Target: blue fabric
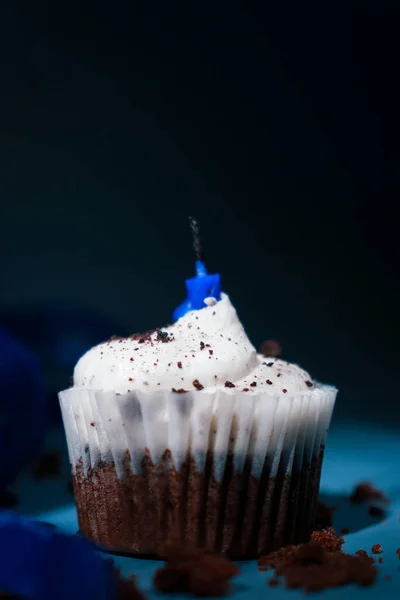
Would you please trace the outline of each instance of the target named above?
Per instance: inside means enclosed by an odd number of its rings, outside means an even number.
[[[45,396],[43,383],[37,358],[19,342],[8,336],[6,332],[0,329],[0,485],[0,490],[14,479],[18,472],[30,462],[38,451],[44,435],[46,426]]]
[[[1,551],[0,574],[0,590],[28,600],[89,600],[111,600],[115,593],[111,565],[103,560],[92,546],[82,539],[65,535],[47,526],[17,516],[5,511],[0,513],[0,545]]]

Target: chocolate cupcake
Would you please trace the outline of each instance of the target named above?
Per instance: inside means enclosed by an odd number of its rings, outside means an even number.
[[[177,543],[226,553],[233,558],[252,558],[284,546],[309,540],[314,524],[325,440],[337,392],[336,388],[314,382],[309,374],[296,365],[258,354],[250,342],[227,295],[222,294],[219,302],[211,302],[203,309],[187,313],[172,326],[142,335],[112,339],[90,350],[79,360],[74,373],[74,386],[59,394],[71,462],[80,530],[85,536],[106,549],[122,553],[160,556],[166,544]]]

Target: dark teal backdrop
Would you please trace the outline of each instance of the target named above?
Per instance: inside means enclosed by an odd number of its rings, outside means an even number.
[[[184,278],[194,273],[187,215],[197,215],[204,232],[208,268],[221,273],[223,282],[256,346],[266,338],[279,338],[286,358],[300,363],[318,378],[338,385],[341,391],[335,419],[360,418],[399,423],[397,379],[399,325],[394,200],[398,195],[398,164],[395,159],[398,96],[393,82],[396,50],[393,8],[385,1],[378,6],[330,3],[323,8],[283,6],[267,9],[257,3],[186,6],[155,5],[139,8],[139,3],[89,3],[17,2],[0,9],[1,51],[0,224],[0,320],[41,353],[50,389],[62,388],[81,349],[111,333],[127,334],[166,323],[184,294]],[[77,341],[78,330],[91,329]],[[91,327],[86,311],[97,321]]]

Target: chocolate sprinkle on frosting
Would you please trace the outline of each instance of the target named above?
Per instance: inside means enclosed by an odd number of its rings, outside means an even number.
[[[199,381],[200,380],[196,379],[192,382],[193,384],[193,386],[198,390],[200,391],[205,388],[204,387]]]
[[[157,333],[156,340],[162,342],[162,343],[166,343],[174,341],[174,338],[167,333],[160,330],[157,330]]]
[[[226,381],[224,385],[226,386],[224,387],[230,388],[234,388],[235,386],[232,382],[228,381]]]

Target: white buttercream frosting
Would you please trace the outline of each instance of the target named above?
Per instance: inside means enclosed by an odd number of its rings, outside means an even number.
[[[289,394],[310,392],[316,387],[309,374],[298,366],[276,358],[268,358],[257,353],[247,336],[234,308],[226,294],[222,294],[219,303],[210,302],[201,310],[189,312],[172,325],[142,336],[112,339],[89,350],[77,363],[74,373],[74,387],[87,388],[114,392],[122,394],[137,390],[148,392],[177,390],[210,392],[222,388],[229,394],[244,390],[250,394],[262,392]]]

